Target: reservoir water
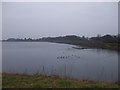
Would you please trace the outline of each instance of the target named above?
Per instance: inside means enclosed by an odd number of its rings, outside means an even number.
[[[94,80],[97,81],[118,82],[118,52],[114,51],[107,50],[101,49],[76,49],[71,47],[75,47],[74,45],[64,44],[53,43],[45,42],[3,42],[2,45],[2,68],[3,72],[12,73],[18,73],[31,74],[35,74],[40,73],[45,74],[49,76],[54,75],[59,75],[65,77],[80,79]]]

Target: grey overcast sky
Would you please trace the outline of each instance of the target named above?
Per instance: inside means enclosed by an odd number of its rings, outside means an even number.
[[[116,2],[80,2],[76,3],[70,2],[64,3],[66,2],[55,2],[57,3],[51,2],[44,2],[46,3],[40,2],[16,2],[18,3],[12,2],[4,2],[2,5],[2,23],[3,29],[2,27],[3,33],[2,32],[3,39],[12,38],[28,38],[28,37],[32,38],[49,37],[56,36],[73,35],[84,36],[82,35],[89,37],[95,36],[98,34],[104,35],[106,34],[110,34],[114,35],[118,33],[118,3]]]

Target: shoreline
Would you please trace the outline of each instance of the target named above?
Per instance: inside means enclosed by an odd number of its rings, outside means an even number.
[[[114,44],[108,43],[110,44],[104,43],[93,43],[95,42],[91,43],[86,43],[72,42],[51,42],[47,41],[50,43],[66,44],[73,45],[74,45],[78,47],[80,47],[80,46],[84,48],[74,48],[77,49],[101,49],[115,51],[120,52],[119,43],[112,43]],[[1,41],[4,42],[38,42],[36,43],[41,42],[48,42],[46,41]]]
[[[61,77],[57,75],[50,76],[42,75],[43,74],[36,75],[38,74],[34,75],[20,74],[18,74],[2,73],[2,82],[3,88],[120,88],[120,85],[119,87],[118,83],[101,82],[98,82],[90,80],[83,80],[73,79]]]

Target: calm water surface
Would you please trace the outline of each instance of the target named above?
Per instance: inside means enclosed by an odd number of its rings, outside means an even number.
[[[75,47],[74,45],[62,44],[53,43],[43,42],[3,42],[3,53],[2,51],[3,57],[3,68],[3,72],[14,73],[21,73],[30,74],[41,73],[49,75],[47,76],[54,75],[60,75],[66,77],[81,79],[93,80],[97,81],[101,81],[116,82],[118,79],[118,53],[114,51],[98,49],[75,49],[71,47]]]

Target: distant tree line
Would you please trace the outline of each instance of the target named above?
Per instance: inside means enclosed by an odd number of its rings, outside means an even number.
[[[107,35],[102,36],[100,35],[95,36],[97,37],[92,37],[90,38],[83,36],[82,37],[74,35],[61,36],[57,37],[45,37],[37,39],[28,38],[18,39],[20,38],[14,39],[16,38],[10,38],[6,40],[2,40],[4,41],[11,42],[11,41],[18,42],[47,42],[62,43],[71,44],[75,45],[79,45],[85,47],[96,48],[109,49],[116,50],[120,51],[120,34],[116,35],[111,35],[107,34]]]
[[[10,38],[6,40],[2,40],[5,41],[35,41],[50,42],[82,42],[80,43],[84,42],[82,43],[87,42],[92,42],[90,41],[94,42],[98,42],[109,43],[120,43],[120,34],[118,35],[106,35],[102,36],[98,35],[95,37],[87,38],[89,37],[81,36],[83,37],[72,35],[63,36],[55,37],[45,37],[37,39],[28,38],[18,39],[20,38],[14,39],[16,38]]]
[[[98,35],[99,36],[90,38],[91,40],[97,42],[97,41],[107,43],[120,43],[120,35],[112,35],[114,36],[110,35],[106,35],[102,36]]]

